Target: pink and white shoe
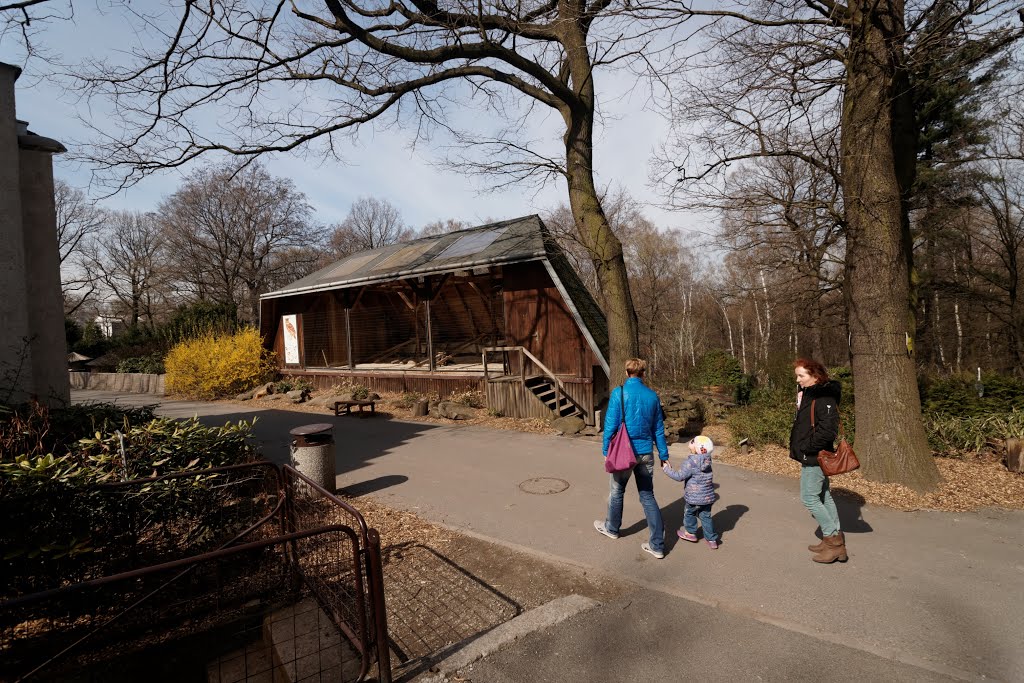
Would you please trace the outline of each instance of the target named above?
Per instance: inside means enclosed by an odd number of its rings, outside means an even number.
[[[677,532],[677,536],[681,539],[694,543],[698,542],[697,536],[686,531],[681,527]]]
[[[720,544],[716,541],[709,540],[705,539],[709,547],[714,550],[714,549],[718,549],[719,545]]]

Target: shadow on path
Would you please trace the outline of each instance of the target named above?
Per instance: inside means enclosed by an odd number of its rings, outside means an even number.
[[[863,496],[857,493],[841,487],[831,489],[839,515],[841,528],[844,533],[869,533],[873,531],[872,526],[862,518],[862,509],[866,502]],[[817,534],[820,536],[820,529]]]
[[[337,474],[357,471],[373,460],[425,433],[438,427],[428,424],[385,419],[381,415],[366,419],[339,417],[331,415],[271,409],[247,412],[202,416],[198,419],[205,425],[218,426],[231,422],[256,420],[252,430],[252,437],[263,456],[274,463],[284,464],[290,461],[291,429],[308,424],[323,423],[333,425]],[[376,486],[353,494],[358,495],[401,483],[396,476],[374,484],[366,481],[365,486]]]
[[[355,497],[374,493],[389,487],[398,485],[408,481],[408,477],[403,475],[385,475],[376,478],[352,484],[339,489],[337,493]]]

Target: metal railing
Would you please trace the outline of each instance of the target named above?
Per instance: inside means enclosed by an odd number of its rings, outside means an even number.
[[[258,463],[174,474],[99,486],[95,491],[126,508],[112,521],[122,527],[113,537],[110,551],[93,560],[67,584],[33,591],[28,585],[6,587],[9,598],[0,604],[0,678],[22,681],[58,678],[72,671],[76,679],[90,680],[91,671],[103,670],[94,680],[112,680],[109,667],[100,664],[175,642],[198,632],[211,632],[242,620],[263,617],[298,601],[304,593],[312,595],[332,624],[349,641],[359,658],[358,673],[348,680],[364,680],[375,660],[381,681],[391,681],[379,537],[356,510],[287,466]],[[191,496],[202,504],[162,522],[146,514],[148,497],[171,495],[196,481],[205,495]],[[355,667],[337,667],[338,676]]]

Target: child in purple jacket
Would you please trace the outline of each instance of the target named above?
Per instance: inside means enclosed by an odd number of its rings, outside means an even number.
[[[714,445],[710,438],[703,436],[697,436],[689,442],[690,455],[677,472],[667,463],[663,466],[663,472],[673,480],[686,482],[684,492],[684,514],[683,527],[677,531],[677,536],[686,541],[697,542],[697,520],[699,516],[704,537],[710,548],[717,549],[720,540],[714,529],[711,513],[711,507],[715,497],[713,486],[712,457]]]

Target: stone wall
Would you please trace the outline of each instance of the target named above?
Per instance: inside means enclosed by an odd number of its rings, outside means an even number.
[[[161,396],[165,394],[165,375],[161,374],[126,373],[105,373],[69,372],[70,384],[73,389],[87,389],[92,390],[115,391],[126,393],[153,394]]]

